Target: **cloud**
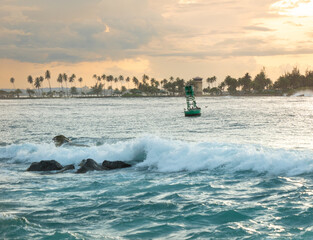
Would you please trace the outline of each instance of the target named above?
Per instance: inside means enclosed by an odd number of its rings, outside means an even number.
[[[197,0],[179,0],[179,4],[184,4],[182,5],[187,4],[193,4],[197,3]]]
[[[261,31],[265,32],[269,31],[273,31],[275,30],[266,27],[258,26],[247,26],[243,28],[247,30]]]
[[[302,24],[296,23],[291,21],[287,21],[283,23],[286,24],[287,24],[298,27],[302,27],[304,25]]]
[[[253,55],[253,49],[265,49],[266,55],[290,52],[287,47],[280,47],[284,44],[280,39],[285,28],[281,29],[282,23],[271,26],[275,19],[280,22],[279,14],[275,13],[270,13],[269,8],[278,1],[271,0],[257,1],[243,0],[239,1],[231,0],[131,0],[117,0],[113,1],[101,0],[56,0],[52,1],[32,0],[3,0],[0,9],[0,53],[2,58],[6,58],[29,62],[47,63],[57,61],[75,62],[88,61],[102,61],[110,59],[117,61],[128,58],[163,56],[167,57],[188,56],[193,58],[211,56],[232,56],[238,54]],[[297,47],[297,41],[291,42],[287,42]],[[299,20],[299,24],[306,25]]]
[[[311,2],[311,0],[281,0],[272,4],[271,7],[273,9],[283,10],[292,9],[299,7],[302,4],[306,4]]]
[[[280,15],[299,16],[313,16],[313,1],[311,0],[280,0],[271,5],[271,10],[280,14]]]
[[[0,8],[0,36],[6,35],[11,37],[0,38],[0,43],[3,48],[1,52],[2,57],[12,57],[15,59],[39,62],[46,62],[58,60],[80,61],[89,60],[89,55],[98,55],[99,59],[121,57],[125,57],[125,50],[137,48],[149,42],[151,38],[155,37],[162,32],[160,25],[162,22],[161,16],[156,14],[154,10],[148,7],[148,1],[142,0],[139,4],[133,0],[104,1],[96,0],[88,1],[76,0],[62,1],[58,0],[53,2],[32,0],[26,1],[12,0],[14,1],[6,1]],[[19,50],[19,53],[11,53],[10,49]],[[82,53],[90,53],[83,56]],[[35,54],[28,54],[33,51]]]

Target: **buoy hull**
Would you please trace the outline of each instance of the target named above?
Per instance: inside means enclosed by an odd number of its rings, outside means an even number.
[[[195,109],[191,109],[187,110],[184,111],[186,117],[199,116],[201,116],[201,109],[199,108]]]

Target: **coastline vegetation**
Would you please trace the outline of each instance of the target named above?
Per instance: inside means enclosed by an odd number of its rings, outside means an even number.
[[[113,96],[132,97],[155,96],[184,96],[184,87],[188,84],[194,84],[192,79],[186,81],[180,77],[175,78],[171,76],[170,78],[159,81],[144,74],[140,80],[136,77],[129,77],[108,75],[104,74],[100,75],[95,74],[91,77],[94,79],[94,85],[88,87],[82,86],[83,78],[77,78],[75,74],[71,74],[69,78],[66,73],[60,73],[55,81],[59,84],[59,88],[52,88],[50,80],[52,75],[48,69],[43,76],[34,77],[29,75],[26,80],[31,86],[25,90],[29,98],[48,98],[57,97],[61,98],[76,97],[104,97]],[[273,83],[271,79],[267,77],[264,67],[254,78],[248,73],[237,79],[228,75],[221,83],[217,85],[217,79],[215,76],[205,79],[208,86],[203,89],[203,94],[207,96],[233,95],[237,96],[270,95],[291,95],[300,90],[313,90],[313,71],[307,70],[305,74],[301,74],[298,68],[294,66],[293,70],[282,75]],[[11,76],[10,81],[13,87],[14,91],[8,91],[0,90],[0,98],[19,98],[23,91],[15,87],[15,78]],[[45,79],[48,84],[49,91],[44,91],[44,83]],[[76,88],[76,79],[80,86],[80,88]]]

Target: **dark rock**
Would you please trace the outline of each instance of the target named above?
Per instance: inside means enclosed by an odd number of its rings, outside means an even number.
[[[108,170],[118,169],[122,168],[126,168],[131,167],[131,165],[121,161],[110,161],[104,160],[102,164],[103,169]]]
[[[77,165],[81,167],[86,164],[87,160],[88,159],[84,159]]]
[[[121,161],[106,161],[108,160],[103,161],[102,165],[99,164],[92,159],[83,159],[79,165],[81,167],[78,169],[76,173],[85,173],[89,171],[94,171],[94,170],[98,171],[109,170],[124,168],[131,167],[131,165]]]
[[[72,164],[68,165],[67,165],[62,168],[58,173],[62,173],[66,171],[75,169],[75,166]]]
[[[70,139],[69,139],[63,135],[60,135],[56,136],[52,139],[54,142],[56,146],[57,147],[58,147],[64,144],[65,143],[69,143],[70,141]]]
[[[60,170],[64,167],[61,164],[54,160],[43,160],[39,162],[33,162],[29,168],[28,167],[27,171],[47,171]]]
[[[53,139],[54,142],[56,147],[59,147],[63,145],[73,146],[80,147],[89,147],[88,145],[82,144],[74,143],[68,138],[63,135],[57,135],[59,136],[55,136]]]
[[[77,171],[76,173],[86,173],[88,171],[92,171],[97,170],[95,171],[100,171],[104,170],[101,165],[100,165],[92,159],[88,159],[86,160],[82,160],[82,162],[78,165],[81,166]]]

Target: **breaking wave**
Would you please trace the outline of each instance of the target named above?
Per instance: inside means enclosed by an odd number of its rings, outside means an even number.
[[[121,160],[130,163],[136,167],[160,172],[197,171],[221,169],[225,171],[231,172],[251,170],[261,173],[265,173],[277,175],[296,175],[313,172],[313,152],[308,150],[297,150],[275,149],[267,148],[256,145],[243,145],[202,142],[187,142],[176,140],[163,139],[152,136],[147,136],[127,141],[122,141],[111,144],[104,144],[99,146],[83,147],[76,147],[70,146],[57,148],[52,144],[27,144],[0,146],[0,161],[4,161],[18,163],[28,163],[36,161],[53,159],[58,161],[64,165],[73,163],[78,164],[82,159],[91,158],[99,162],[106,160]]]

